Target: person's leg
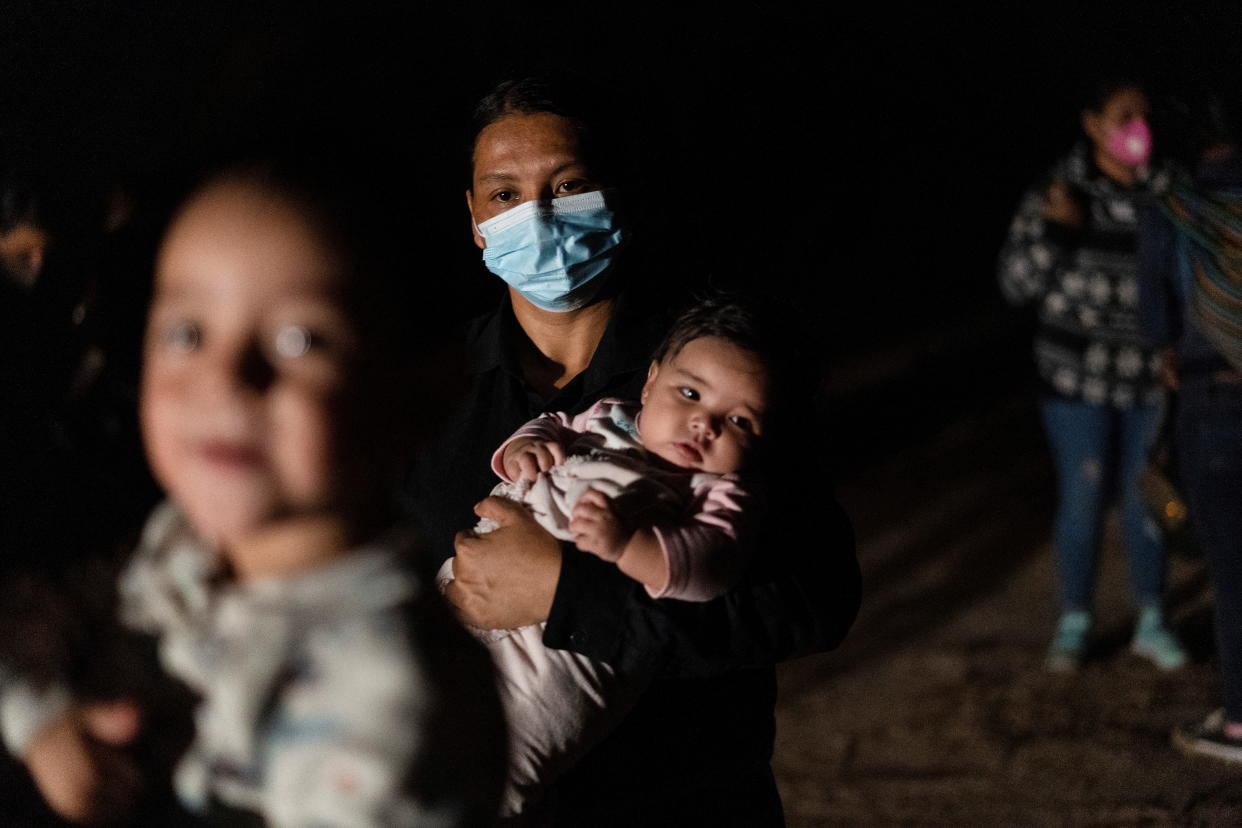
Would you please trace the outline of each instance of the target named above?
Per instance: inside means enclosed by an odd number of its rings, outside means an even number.
[[[1242,762],[1242,510],[1239,506],[1239,494],[1242,490],[1242,386],[1185,387],[1178,421],[1177,444],[1192,525],[1207,559],[1213,589],[1215,628],[1224,695],[1224,715],[1179,732],[1182,747]],[[1233,740],[1213,743],[1213,737],[1222,735],[1227,728]]]
[[[1140,489],[1140,479],[1146,465],[1149,450],[1159,423],[1159,409],[1153,406],[1137,406],[1119,413],[1118,477],[1123,535],[1129,559],[1131,578],[1140,613],[1131,650],[1163,669],[1175,669],[1186,664],[1186,654],[1177,639],[1168,631],[1163,612],[1163,597],[1165,581],[1165,553],[1162,532],[1150,514]]]
[[[1062,614],[1048,654],[1048,668],[1055,670],[1073,669],[1079,664],[1084,653],[1091,622],[1090,613],[1095,584],[1097,552],[1100,542],[1106,481],[1105,470],[1109,467],[1112,421],[1112,412],[1107,408],[1076,401],[1048,398],[1041,401],[1041,410],[1057,473],[1058,503],[1053,530],[1053,539],[1062,599]]]

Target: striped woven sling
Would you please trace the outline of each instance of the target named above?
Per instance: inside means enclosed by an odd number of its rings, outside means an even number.
[[[1242,186],[1205,191],[1195,187],[1189,179],[1173,181],[1160,200],[1160,206],[1179,231],[1179,263],[1190,284],[1186,286],[1196,320],[1205,336],[1234,367],[1242,370]]]

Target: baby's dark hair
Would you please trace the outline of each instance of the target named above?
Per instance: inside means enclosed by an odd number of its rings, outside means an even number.
[[[652,356],[658,363],[675,356],[691,341],[705,337],[721,338],[761,357],[766,365],[767,360],[763,358],[766,350],[764,325],[754,306],[737,294],[722,292],[711,292],[697,297],[694,304],[679,315]]]

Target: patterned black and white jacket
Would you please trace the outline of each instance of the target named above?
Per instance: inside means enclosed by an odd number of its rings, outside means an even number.
[[[1123,187],[1099,171],[1085,144],[1079,144],[1024,194],[999,257],[999,282],[1006,299],[1015,304],[1036,303],[1039,322],[1034,348],[1039,374],[1048,394],[1121,408],[1157,403],[1161,396],[1153,353],[1145,345],[1139,329],[1136,236],[1139,212],[1151,197],[1147,186]],[[1066,183],[1084,208],[1085,226],[1079,231],[1045,220],[1040,213],[1050,182],[1058,179]]]

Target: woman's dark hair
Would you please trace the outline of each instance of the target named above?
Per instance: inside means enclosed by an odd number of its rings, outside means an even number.
[[[1123,90],[1133,88],[1142,91],[1146,91],[1146,85],[1138,78],[1133,75],[1124,73],[1100,76],[1092,79],[1083,86],[1080,93],[1080,108],[1091,112],[1100,113],[1112,97]]]
[[[473,112],[468,170],[472,170],[474,151],[479,134],[488,126],[512,115],[550,113],[566,118],[573,126],[579,137],[586,162],[597,177],[610,184],[617,184],[627,173],[622,144],[622,120],[615,115],[617,108],[617,96],[569,75],[546,75],[509,79],[498,84],[479,101]]]

